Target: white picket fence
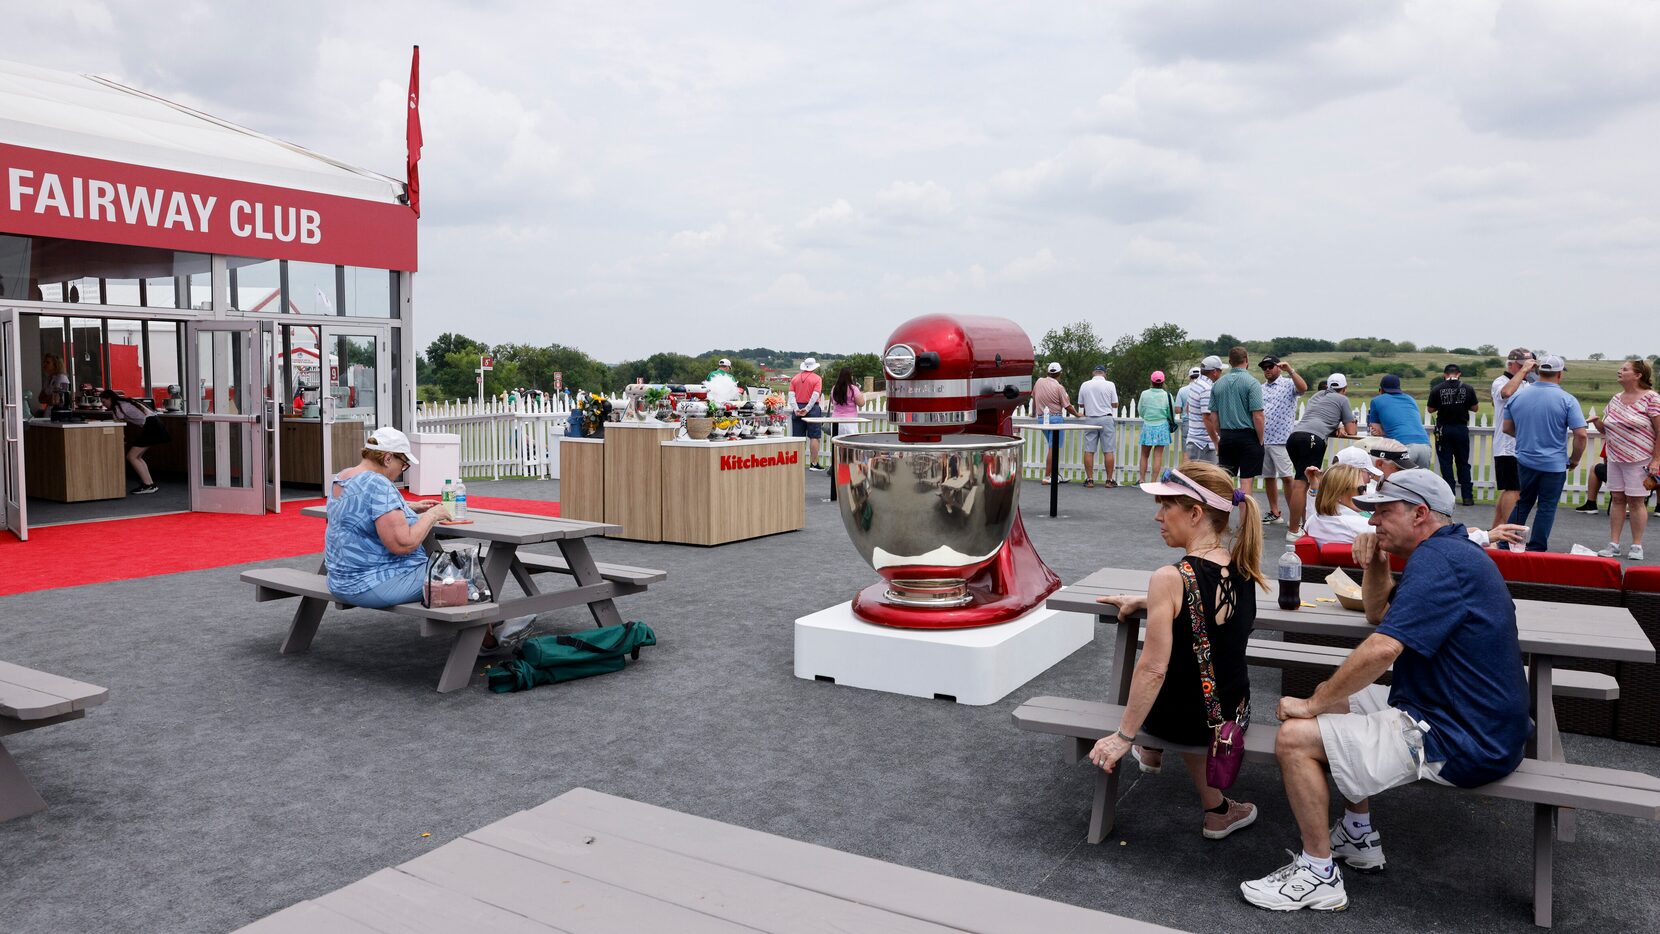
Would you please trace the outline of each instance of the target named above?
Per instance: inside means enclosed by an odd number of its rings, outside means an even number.
[[[417,414],[417,431],[457,434],[461,439],[461,473],[468,479],[559,478],[558,440],[565,433],[567,413],[563,400],[551,398],[540,404],[522,401],[517,403],[461,401],[422,404]],[[1492,499],[1496,493],[1491,452],[1494,432],[1489,413],[1478,413],[1470,425],[1472,478],[1478,498]],[[1115,450],[1117,480],[1135,480],[1139,468],[1141,420],[1134,399],[1119,409]],[[1023,460],[1027,478],[1038,479],[1047,469],[1049,451],[1046,436],[1027,430]],[[1064,432],[1059,466],[1063,477],[1082,481],[1083,440],[1080,432]],[[1594,465],[1594,437],[1579,468],[1569,472],[1561,503],[1576,504],[1582,500],[1590,470]],[[872,393],[861,407],[861,414],[873,420],[860,431],[879,432],[892,430],[887,417],[885,396]],[[1164,455],[1167,467],[1180,459],[1180,436]],[[1354,442],[1335,438],[1329,449],[1330,456]],[[1364,433],[1366,410],[1364,403],[1358,411],[1358,425]],[[619,395],[611,399],[620,409],[624,400]],[[1101,471],[1105,458],[1097,456],[1097,470]],[[1029,410],[1021,409],[1016,417],[1030,417]]]

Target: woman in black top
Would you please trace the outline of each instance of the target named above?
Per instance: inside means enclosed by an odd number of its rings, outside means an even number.
[[[1146,596],[1102,597],[1101,602],[1116,605],[1122,617],[1145,609],[1145,644],[1133,673],[1129,700],[1119,729],[1100,740],[1091,752],[1091,761],[1109,771],[1132,749],[1143,772],[1160,772],[1162,753],[1135,745],[1137,734],[1179,745],[1208,746],[1213,732],[1206,708],[1184,568],[1195,578],[1215,679],[1214,689],[1224,718],[1232,718],[1250,692],[1245,648],[1255,619],[1256,596],[1251,584],[1267,588],[1260,566],[1262,540],[1260,511],[1253,497],[1236,492],[1231,477],[1220,468],[1204,462],[1190,462],[1175,470],[1165,471],[1160,482],[1140,485],[1158,499],[1155,519],[1166,543],[1185,552],[1180,562],[1155,571]],[[1204,811],[1202,831],[1205,837],[1217,840],[1256,821],[1255,805],[1233,801],[1206,783],[1204,755],[1183,754]],[[1229,520],[1236,513],[1240,520],[1230,548],[1224,546]]]

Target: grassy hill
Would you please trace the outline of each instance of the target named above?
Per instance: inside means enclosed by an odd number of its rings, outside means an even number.
[[[1329,367],[1349,375],[1351,397],[1357,400],[1367,399],[1376,394],[1382,372],[1356,376],[1355,357],[1361,357],[1369,371],[1389,366],[1402,377],[1402,390],[1422,402],[1426,399],[1431,381],[1440,377],[1442,369],[1447,363],[1456,363],[1461,367],[1464,379],[1481,392],[1484,410],[1489,408],[1486,391],[1492,380],[1504,372],[1504,364],[1493,365],[1494,358],[1475,355],[1400,353],[1382,357],[1346,352],[1319,352],[1286,355],[1285,359],[1300,370]],[[1616,374],[1624,360],[1569,360],[1562,385],[1587,408],[1594,406],[1600,412],[1610,396],[1619,391]],[[1409,367],[1422,372],[1421,376],[1410,375]]]

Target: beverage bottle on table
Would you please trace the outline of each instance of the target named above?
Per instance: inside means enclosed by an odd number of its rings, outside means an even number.
[[[446,479],[443,484],[441,495],[441,501],[446,510],[447,515],[451,519],[456,518],[455,511],[455,496],[454,481],[450,479]]]
[[[1300,590],[1302,570],[1302,564],[1294,549],[1294,545],[1288,544],[1278,562],[1277,573],[1279,587],[1278,604],[1281,609],[1291,610],[1301,606]]]
[[[468,518],[467,493],[464,481],[456,480],[454,487],[454,501],[452,507],[452,520],[464,520]]]

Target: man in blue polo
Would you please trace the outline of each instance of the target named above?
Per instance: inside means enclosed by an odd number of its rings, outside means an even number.
[[[1410,457],[1419,467],[1435,464],[1435,455],[1416,400],[1402,392],[1399,375],[1387,374],[1380,379],[1379,394],[1369,401],[1367,419],[1371,435],[1393,438],[1406,446]]]
[[[1272,910],[1340,910],[1349,904],[1335,859],[1360,872],[1384,868],[1380,834],[1371,827],[1370,796],[1420,779],[1465,788],[1479,787],[1509,774],[1520,764],[1531,729],[1528,692],[1520,656],[1514,604],[1497,567],[1450,517],[1455,502],[1450,485],[1428,469],[1396,471],[1354,502],[1372,510],[1373,532],[1357,537],[1353,556],[1364,568],[1363,590],[1366,618],[1378,627],[1308,699],[1282,697],[1276,712],[1283,723],[1275,741],[1283,783],[1302,838],[1302,853],[1280,870],[1240,886],[1248,902]],[[1347,804],[1343,818],[1329,826],[1327,769]],[[1398,585],[1391,578],[1390,555],[1407,558]],[[1392,685],[1384,689],[1373,682],[1393,665]]]
[[[1586,422],[1578,400],[1560,387],[1565,365],[1561,356],[1547,355],[1537,361],[1538,380],[1525,392],[1510,397],[1501,431],[1516,438],[1516,460],[1521,490],[1509,522],[1526,525],[1528,514],[1537,506],[1526,551],[1546,551],[1567,472],[1578,466],[1587,444]],[[1568,453],[1570,432],[1572,437],[1572,453]]]
[[[1262,472],[1265,449],[1264,440],[1265,426],[1262,386],[1248,371],[1248,354],[1245,347],[1235,346],[1229,350],[1229,370],[1212,388],[1209,405],[1218,435],[1218,464],[1234,476],[1240,489],[1249,490]]]

